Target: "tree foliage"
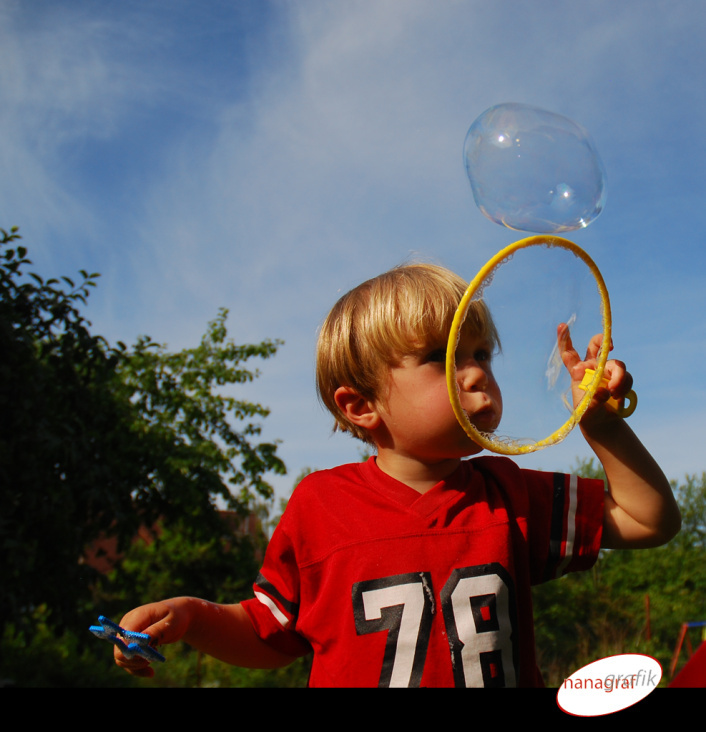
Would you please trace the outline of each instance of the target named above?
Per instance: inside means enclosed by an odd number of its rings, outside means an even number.
[[[265,479],[266,472],[285,473],[274,443],[258,442],[259,422],[269,412],[263,407],[223,393],[223,389],[241,387],[258,375],[242,365],[251,358],[268,358],[276,353],[279,341],[239,347],[227,339],[225,310],[220,312],[197,347],[174,353],[144,337],[131,349],[120,343],[113,347],[92,332],[80,309],[99,275],[82,271],[78,283],[66,277],[48,280],[25,270],[31,263],[15,229],[0,232],[0,501],[0,544],[4,556],[0,568],[0,627],[30,615],[32,609],[44,605],[58,627],[74,621],[82,597],[86,599],[94,579],[89,568],[79,561],[88,542],[103,534],[115,534],[125,548],[139,526],[162,518],[166,526],[178,521],[187,535],[203,537],[219,525],[215,505],[217,496],[243,514],[272,492]]]
[[[233,509],[245,515],[257,498],[269,498],[273,490],[263,477],[267,471],[284,472],[284,465],[276,454],[276,443],[253,444],[253,439],[261,433],[259,424],[250,420],[267,417],[269,409],[220,392],[216,388],[252,381],[258,374],[240,365],[253,357],[266,359],[275,354],[279,343],[267,340],[259,344],[240,346],[226,339],[226,310],[221,310],[217,318],[211,323],[199,346],[173,353],[146,337],[141,337],[132,351],[125,353],[117,368],[121,388],[135,409],[134,431],[140,435],[140,441],[149,443],[153,466],[142,483],[134,486],[134,501],[147,510],[157,509],[159,515],[181,516],[186,508],[208,516],[214,495],[220,497]],[[231,421],[232,417],[246,424],[241,430],[235,429]]]

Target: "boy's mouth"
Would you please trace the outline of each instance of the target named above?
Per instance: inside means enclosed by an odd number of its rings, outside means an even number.
[[[498,422],[496,412],[492,405],[487,405],[472,413],[467,413],[470,422],[477,429],[484,432],[492,432],[498,427]]]

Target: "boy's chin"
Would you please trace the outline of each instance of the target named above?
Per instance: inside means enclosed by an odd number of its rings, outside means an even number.
[[[474,442],[469,438],[469,444],[465,452],[464,457],[470,457],[478,454],[484,450],[484,447]]]

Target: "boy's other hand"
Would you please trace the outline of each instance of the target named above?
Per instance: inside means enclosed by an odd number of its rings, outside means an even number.
[[[572,382],[572,393],[575,408],[585,393],[579,386],[584,376],[586,369],[595,369],[597,365],[597,359],[603,339],[603,334],[594,335],[589,343],[585,358],[581,358],[572,343],[568,326],[563,323],[558,326],[557,333],[558,345],[562,360],[570,375]],[[610,398],[621,400],[630,392],[633,382],[632,377],[626,369],[624,362],[617,360],[609,360],[606,364],[604,375],[608,380],[607,387],[600,386],[597,390],[593,400],[582,419],[582,425],[585,420],[590,420],[599,415],[615,415],[603,407]],[[611,342],[610,351],[614,347]]]
[[[154,603],[139,607],[127,613],[119,623],[123,629],[147,634],[151,637],[153,646],[164,644],[174,643],[182,638],[188,629],[191,619],[186,598],[175,598],[175,599]],[[125,657],[118,647],[114,648],[114,657],[117,665],[133,675],[143,677],[154,677],[154,670],[151,666],[149,661],[138,656],[129,659]]]

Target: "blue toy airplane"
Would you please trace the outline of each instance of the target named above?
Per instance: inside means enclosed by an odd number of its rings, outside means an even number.
[[[90,631],[99,638],[109,641],[118,647],[128,659],[139,656],[149,661],[165,662],[165,658],[150,645],[152,639],[148,634],[125,630],[102,614],[98,619],[101,625],[88,627]],[[123,642],[119,636],[126,639],[128,643]]]

